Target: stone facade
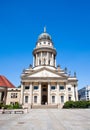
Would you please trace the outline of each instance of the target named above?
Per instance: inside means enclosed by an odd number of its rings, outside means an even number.
[[[59,106],[57,107],[62,107],[65,102],[69,100],[73,100],[74,101],[78,100],[77,87],[77,81],[76,75],[72,76],[68,75],[65,70],[61,69],[61,67],[60,66],[56,67],[56,57],[57,53],[55,48],[54,47],[51,37],[47,32],[46,34],[46,30],[44,27],[44,31],[43,33],[39,35],[36,45],[36,47],[33,51],[33,67],[31,64],[28,69],[24,70],[22,74],[21,75],[21,93],[20,104],[22,104],[24,108],[25,107],[32,108],[30,107],[44,105],[49,105],[53,107],[55,105]]]
[[[6,105],[12,104],[13,105],[17,103],[20,103],[21,93],[21,88],[9,88],[8,87],[7,92]]]

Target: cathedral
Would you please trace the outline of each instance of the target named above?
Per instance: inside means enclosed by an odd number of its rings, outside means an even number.
[[[29,68],[28,68],[24,70],[23,71],[21,75],[21,85],[20,104],[24,105],[23,106],[23,107],[32,108],[36,107],[47,106],[53,108],[53,107],[62,108],[62,107],[66,101],[71,101],[69,100],[78,101],[77,84],[78,81],[75,73],[74,76],[68,75],[65,69],[61,69],[60,65],[56,66],[56,58],[57,52],[54,46],[51,36],[46,32],[46,28],[44,28],[44,32],[39,35],[37,40],[35,49],[33,51],[33,65],[30,65]]]

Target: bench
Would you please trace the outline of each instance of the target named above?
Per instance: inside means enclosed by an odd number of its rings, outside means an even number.
[[[2,114],[11,114],[13,112],[10,110],[3,110]]]
[[[22,110],[17,110],[13,112],[16,114],[24,114],[24,111]]]

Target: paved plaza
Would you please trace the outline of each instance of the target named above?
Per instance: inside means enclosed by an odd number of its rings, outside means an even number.
[[[0,114],[0,130],[90,130],[90,109],[33,109],[29,110],[29,113],[25,114]]]

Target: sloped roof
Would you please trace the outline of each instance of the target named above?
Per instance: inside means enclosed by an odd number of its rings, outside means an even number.
[[[4,76],[0,75],[0,87],[15,88],[15,86]]]

